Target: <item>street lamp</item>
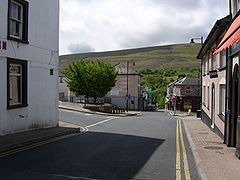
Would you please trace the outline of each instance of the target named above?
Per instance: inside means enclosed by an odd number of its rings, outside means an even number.
[[[190,43],[195,43],[194,39],[195,40],[200,40],[202,46],[203,44],[203,36],[199,37],[197,37],[191,38]]]
[[[129,89],[128,91],[129,87],[129,81],[128,77],[129,67],[130,60],[128,60],[127,63],[127,92],[126,99],[127,97],[126,104],[126,110],[128,113],[129,105],[129,99],[130,95],[129,94]],[[133,62],[133,66],[135,66],[135,62]]]
[[[200,94],[200,99],[202,100],[202,59],[201,61],[200,70],[199,71],[201,74],[201,83],[199,83],[200,77],[199,72],[198,75],[198,85],[201,86],[200,88],[199,86],[198,93],[198,97]],[[203,47],[203,36],[199,37],[195,37],[191,38],[190,43],[195,43],[194,39],[195,40],[200,40],[201,44],[201,47]]]

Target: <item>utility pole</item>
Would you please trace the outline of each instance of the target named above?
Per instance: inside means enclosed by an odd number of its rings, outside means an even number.
[[[129,105],[129,96],[128,92],[129,94],[128,89],[128,85],[129,81],[128,83],[128,77],[129,65],[129,61],[127,61],[127,93],[126,98],[127,96],[126,105],[126,109],[127,113],[128,111],[129,106],[128,108]]]

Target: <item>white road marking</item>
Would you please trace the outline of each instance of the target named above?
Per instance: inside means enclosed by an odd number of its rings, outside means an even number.
[[[92,114],[84,113],[84,115],[89,116],[94,115]]]
[[[88,128],[101,124],[112,120],[115,119],[120,118],[118,117],[113,117],[105,120],[99,121],[101,122],[95,123],[84,127]]]
[[[99,180],[101,179],[96,179],[83,177],[77,176],[77,177],[65,175],[58,174],[60,175],[56,175],[54,176],[66,178],[65,177],[67,178],[74,179],[79,179],[79,178],[83,180]]]

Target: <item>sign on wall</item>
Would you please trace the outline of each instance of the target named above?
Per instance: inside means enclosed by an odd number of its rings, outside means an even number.
[[[119,93],[121,90],[121,88],[112,88],[110,92],[110,95],[119,95]]]

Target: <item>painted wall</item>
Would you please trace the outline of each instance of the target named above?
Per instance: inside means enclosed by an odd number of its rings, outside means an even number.
[[[215,121],[215,127],[213,128],[218,128],[223,135],[224,135],[224,121],[220,117],[221,112],[220,107],[221,100],[220,99],[220,85],[222,85],[226,84],[226,70],[220,70],[217,68],[220,68],[220,54],[217,54],[216,57],[216,65],[217,69],[218,77],[214,78],[210,78],[210,74],[209,76],[206,71],[206,75],[202,77],[202,93],[203,91],[204,92],[204,87],[206,87],[206,92],[204,97],[204,93],[203,94],[202,99],[202,109],[211,120],[211,114],[213,110],[212,107],[212,86],[214,83],[215,89],[215,117],[214,115]],[[203,62],[204,65],[204,63],[210,66],[211,64],[211,59],[209,59],[208,62]],[[209,88],[209,93],[208,90],[208,86]],[[209,66],[209,70],[211,69]]]
[[[173,94],[177,96],[199,96],[200,94],[200,89],[198,85],[177,85],[179,86],[174,86],[173,90]],[[186,88],[189,87],[190,87],[190,90]]]
[[[112,90],[112,91],[109,92],[107,96],[125,96],[127,93],[127,75],[122,74],[118,74],[116,78],[117,81],[116,81],[115,85]],[[140,90],[141,92],[140,85],[140,76],[138,75],[128,75],[128,94],[130,94],[132,96],[140,96]]]
[[[107,95],[107,97],[111,97],[111,103],[121,108],[126,108],[126,104],[127,84],[127,75],[123,74],[118,74],[116,80],[117,80],[114,87],[112,89]],[[140,81],[140,77],[141,76],[133,74],[135,75],[128,75],[128,94],[130,94],[129,105],[129,109],[136,110],[138,109],[138,100],[140,96],[141,90]]]
[[[59,52],[58,54],[59,34],[59,0],[33,0],[29,1],[28,39],[29,44],[24,44],[9,40],[7,40],[7,24],[8,4],[8,0],[0,0],[0,41],[7,41],[7,50],[0,50],[0,119],[0,135],[28,130],[34,128],[39,128],[57,126],[59,117],[58,112],[58,60]],[[26,60],[28,61],[28,107],[7,110],[7,58],[12,58]],[[50,69],[54,69],[54,74],[50,76]]]

